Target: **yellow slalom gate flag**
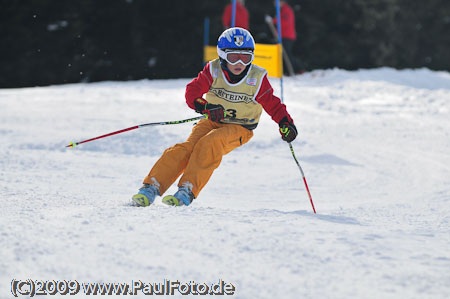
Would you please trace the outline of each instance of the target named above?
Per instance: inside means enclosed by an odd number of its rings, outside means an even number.
[[[215,46],[206,45],[205,47],[204,45],[204,52],[203,61],[205,64],[210,61],[215,59],[218,58],[217,47]]]
[[[262,67],[268,71],[268,76],[272,77],[281,78],[283,74],[282,57],[282,48],[281,44],[260,44],[256,43],[255,46],[255,58],[252,64]],[[217,50],[216,46],[204,46],[204,63],[214,59],[218,58]]]

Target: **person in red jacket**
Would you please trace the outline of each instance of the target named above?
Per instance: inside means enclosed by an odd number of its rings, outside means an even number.
[[[235,22],[234,27],[240,27],[249,30],[249,15],[247,10],[244,5],[244,0],[237,0],[236,3],[235,18]],[[231,25],[232,15],[232,3],[231,3],[226,6],[222,15],[222,22],[225,29],[230,28],[232,24]]]
[[[297,35],[295,25],[295,15],[293,10],[291,6],[284,0],[279,0],[280,6],[281,28],[281,34],[283,47],[291,63],[295,73],[297,73],[301,71],[299,67],[296,62],[296,60],[293,54],[293,48],[297,38]],[[275,17],[272,22],[276,25],[278,21]],[[287,70],[287,68],[284,69]]]
[[[209,62],[199,74],[187,85],[185,95],[187,105],[192,109],[204,115],[206,119],[201,119],[194,127],[191,134],[185,142],[177,144],[167,149],[149,172],[137,194],[132,197],[133,202],[139,206],[147,206],[154,202],[156,195],[163,195],[181,174],[178,184],[179,190],[173,195],[164,196],[162,203],[175,206],[190,205],[206,184],[214,171],[221,164],[222,156],[241,146],[249,141],[253,135],[253,131],[258,125],[262,110],[266,111],[279,126],[279,131],[283,140],[290,143],[297,137],[297,130],[293,120],[278,97],[273,94],[273,90],[268,80],[266,70],[253,64],[255,42],[249,31],[242,28],[233,27],[224,31],[219,38],[217,47],[219,58]]]

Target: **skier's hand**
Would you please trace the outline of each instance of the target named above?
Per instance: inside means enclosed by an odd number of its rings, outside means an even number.
[[[273,21],[272,17],[268,15],[265,15],[265,19],[266,23],[272,23]]]
[[[289,121],[287,117],[285,116],[279,123],[279,129],[281,136],[283,140],[289,143],[293,141],[294,141],[297,136],[298,133],[296,127],[293,122]]]
[[[194,102],[194,104],[196,112],[203,114],[207,118],[211,120],[212,121],[219,122],[224,119],[225,115],[225,113],[224,109],[222,105],[212,104],[209,103],[205,100],[201,98],[197,98]]]
[[[204,114],[206,118],[210,119],[210,120],[215,122],[219,122],[224,119],[225,115],[225,113],[224,109],[222,105],[210,104],[208,103],[205,107],[206,109],[202,111],[202,114]]]
[[[205,110],[205,106],[209,103],[204,99],[202,98],[198,98],[194,100],[194,104],[195,110],[197,113],[202,113],[203,110]]]

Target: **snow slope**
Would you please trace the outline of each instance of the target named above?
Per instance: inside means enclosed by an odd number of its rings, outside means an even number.
[[[208,184],[191,206],[178,208],[164,206],[160,201],[147,209],[129,206],[129,199],[140,186],[143,178],[166,147],[186,139],[193,124],[144,128],[67,149],[64,145],[142,123],[181,119],[196,116],[184,103],[184,88],[190,79],[123,82],[111,82],[0,90],[0,274],[0,298],[12,298],[10,287],[12,279],[55,280],[76,280],[80,282],[162,282],[166,279],[211,284],[222,280],[235,286],[235,298],[450,298],[450,73],[424,69],[399,71],[387,68],[351,72],[335,69],[310,73],[284,81],[284,100],[300,131],[293,145],[305,173],[317,212],[313,213],[298,169],[287,145],[280,139],[276,125],[265,113],[252,141],[226,156]],[[272,83],[279,95],[279,81],[273,78]]]

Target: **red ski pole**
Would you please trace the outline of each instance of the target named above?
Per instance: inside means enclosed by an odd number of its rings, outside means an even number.
[[[288,143],[292,154],[297,165],[300,170],[306,188],[314,213],[316,213],[316,212],[312,199],[308,186],[306,180],[304,173],[294,152],[293,147],[291,143]]]
[[[118,134],[136,129],[147,126],[165,125],[178,124],[199,120],[205,118],[205,116],[204,115],[196,117],[182,120],[174,121],[168,121],[160,122],[148,123],[135,126],[120,130],[96,137],[82,141],[78,142],[72,142],[68,145],[65,147],[69,147],[73,148],[78,145],[84,143],[85,143],[99,139]]]

